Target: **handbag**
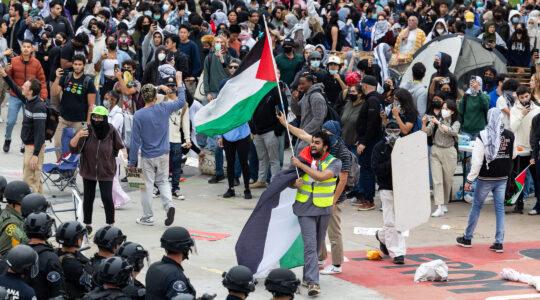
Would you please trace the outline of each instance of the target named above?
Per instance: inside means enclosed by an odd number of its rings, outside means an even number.
[[[197,101],[201,102],[205,99],[206,95],[204,89],[204,72],[203,72],[200,77],[196,87],[195,92],[193,96]]]

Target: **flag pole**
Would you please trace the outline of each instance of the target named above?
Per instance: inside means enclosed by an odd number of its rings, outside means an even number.
[[[271,53],[271,56],[273,67],[274,72],[277,84],[278,92],[281,104],[281,109],[283,114],[285,118],[287,134],[290,142],[291,142],[290,148],[293,156],[294,156],[294,148],[292,144],[292,140],[290,132],[288,127],[287,116],[284,109],[284,104],[282,96],[281,88],[279,84],[279,80],[277,72],[277,68],[274,57],[273,53]],[[266,39],[268,39],[269,46],[270,44],[271,46],[271,42],[268,28],[266,18],[263,16],[264,23],[265,27],[265,31]],[[297,175],[297,178],[300,178],[298,168],[295,167]],[[272,51],[272,49],[269,50]]]

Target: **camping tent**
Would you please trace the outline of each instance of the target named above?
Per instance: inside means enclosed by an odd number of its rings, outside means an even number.
[[[450,34],[437,38],[422,46],[414,55],[414,59],[401,78],[401,85],[412,79],[412,66],[418,62],[422,62],[426,68],[426,74],[422,81],[423,85],[428,86],[431,76],[436,71],[433,66],[434,57],[439,52],[444,52],[452,57],[452,63],[449,70],[458,78],[458,87],[462,89],[467,86],[471,75],[479,75],[484,67],[492,66],[499,73],[507,73],[506,64],[506,60],[502,54],[483,41],[477,38],[467,36]]]

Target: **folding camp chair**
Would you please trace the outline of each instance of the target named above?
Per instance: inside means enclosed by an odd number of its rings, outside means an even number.
[[[78,169],[80,154],[71,154],[69,147],[70,140],[75,136],[75,129],[71,127],[67,127],[63,129],[61,141],[62,143],[62,154],[60,159],[55,163],[48,163],[43,165],[42,172],[42,180],[50,191],[49,183],[63,192],[67,187],[71,187],[81,194],[78,187],[77,188],[76,178],[78,174]],[[61,150],[59,148],[51,148],[45,149],[45,153]]]

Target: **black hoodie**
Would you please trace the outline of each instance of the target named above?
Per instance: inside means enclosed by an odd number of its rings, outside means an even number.
[[[437,72],[432,75],[430,82],[433,84],[433,79],[436,77],[445,77],[449,78],[451,91],[450,92],[450,96],[453,100],[457,100],[457,80],[454,74],[449,71],[449,69],[452,63],[452,59],[451,56],[443,52],[439,52],[441,53],[440,66]],[[436,91],[438,87],[436,85],[435,89]]]
[[[357,128],[358,140],[360,144],[366,145],[370,143],[376,142],[380,140],[382,136],[382,121],[380,117],[380,112],[381,106],[384,101],[381,95],[377,91],[373,91],[365,96],[365,101],[360,109],[357,120]]]
[[[154,59],[145,66],[142,80],[141,85],[142,86],[148,83],[150,83],[156,85],[156,84],[158,77],[158,68],[160,65],[160,63],[158,59],[158,54],[166,50],[164,46],[160,46],[155,49],[154,54]]]

